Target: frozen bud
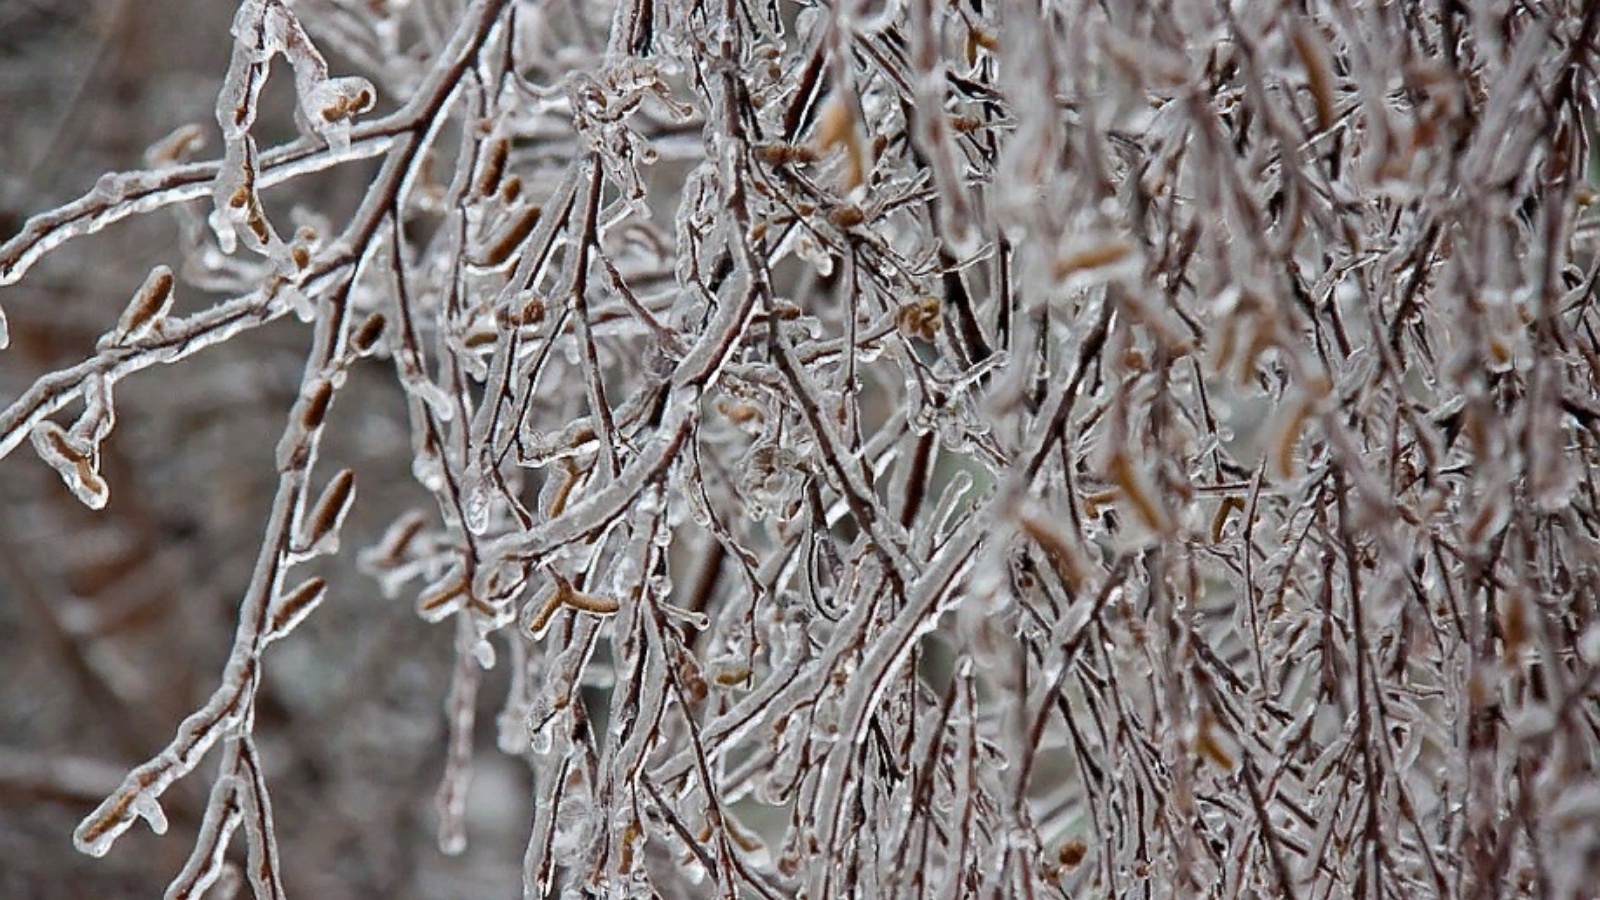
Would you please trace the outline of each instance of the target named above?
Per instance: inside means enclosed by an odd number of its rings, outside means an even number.
[[[145,164],[150,168],[155,169],[178,165],[187,162],[190,157],[205,146],[205,131],[199,124],[189,123],[179,127],[146,150],[144,157]]]
[[[417,601],[417,612],[420,617],[429,622],[439,622],[446,618],[468,602],[470,586],[466,577],[460,569],[454,569],[441,579],[423,590]]]
[[[281,595],[270,608],[266,640],[270,641],[279,639],[287,635],[325,599],[327,586],[325,580],[319,577],[314,577],[307,580],[288,593]]]
[[[371,83],[360,77],[329,78],[312,89],[306,99],[307,104],[320,120],[325,123],[339,122],[368,111],[376,104],[376,93]]]
[[[116,344],[124,344],[139,340],[154,330],[171,309],[173,298],[174,278],[170,268],[164,265],[159,265],[153,268],[126,308],[119,320],[114,339]]]
[[[507,164],[510,146],[510,141],[502,136],[490,142],[484,157],[477,188],[478,195],[486,197],[494,195],[500,188]]]
[[[386,324],[385,317],[379,313],[374,313],[366,318],[351,336],[350,345],[356,356],[365,356],[373,352],[383,335]]]
[[[47,420],[35,426],[31,433],[31,439],[41,459],[54,469],[77,498],[91,509],[103,509],[109,497],[108,486],[98,472],[93,460],[93,450],[55,423]]]
[[[896,311],[895,324],[902,334],[909,338],[919,338],[925,341],[933,341],[943,325],[942,303],[935,297],[924,297],[904,304]]]
[[[344,469],[334,476],[318,499],[306,524],[302,546],[307,553],[333,552],[337,550],[337,533],[354,500],[354,475],[352,470]]]
[[[319,379],[308,393],[304,394],[301,415],[301,424],[306,431],[311,431],[320,427],[323,423],[331,402],[334,390],[331,381],[324,379]]]
[[[537,205],[533,205],[521,211],[493,242],[485,249],[477,262],[486,267],[494,267],[504,264],[527,240],[532,233],[540,218],[543,209]]]

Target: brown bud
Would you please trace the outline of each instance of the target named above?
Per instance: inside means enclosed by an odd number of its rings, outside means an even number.
[[[304,428],[309,431],[321,426],[331,402],[333,391],[333,386],[329,380],[319,380],[309,395],[306,396],[301,416],[301,421]]]
[[[373,313],[363,321],[351,338],[351,345],[358,354],[364,355],[372,351],[383,334],[386,324],[385,317],[380,313]]]
[[[478,185],[478,195],[483,196],[493,195],[499,188],[506,169],[510,144],[508,139],[502,137],[491,142],[483,166]]]
[[[326,594],[326,581],[320,577],[312,577],[287,594],[280,597],[271,609],[266,636],[269,640],[283,637],[308,616],[313,609],[322,602]]]
[[[163,265],[154,267],[131,301],[118,324],[118,330],[124,340],[142,335],[171,308],[174,280],[171,269]]]
[[[528,239],[540,218],[542,211],[540,206],[534,205],[529,207],[508,227],[503,235],[485,250],[479,264],[487,266],[497,266],[506,262],[517,249]]]
[[[307,531],[305,546],[309,549],[337,529],[353,501],[354,485],[354,475],[351,469],[343,469],[327,485],[314,508]]]

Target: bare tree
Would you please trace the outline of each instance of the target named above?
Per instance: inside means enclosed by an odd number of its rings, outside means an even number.
[[[368,798],[376,783],[337,768],[406,659],[442,676],[433,829],[445,855],[495,837],[470,819],[472,774],[512,757],[531,823],[509,819],[525,896],[1591,896],[1600,873],[1600,487],[1600,350],[1591,158],[1597,2],[1008,3],[431,0],[242,0],[212,124],[183,126],[78,198],[33,215],[0,248],[0,286],[122,219],[168,215],[177,229],[76,358],[0,397],[0,456],[30,449],[87,508],[118,514],[117,394],[159,365],[256,387],[275,416],[270,495],[252,564],[220,576],[234,594],[220,674],[173,730],[99,654],[116,630],[75,622],[35,583],[37,618],[78,685],[147,761],[108,784],[103,759],[0,758],[0,784],[30,795],[106,795],[75,830],[77,849],[98,857],[140,820],[165,831],[164,794],[194,774],[168,898],[245,885],[257,898],[334,893],[315,859],[324,834],[400,846],[401,808]],[[406,637],[409,613],[377,604],[345,620],[363,632],[361,676],[319,681],[298,628],[373,587],[448,631],[432,642]],[[316,820],[303,793],[329,783],[377,811]],[[300,363],[287,377],[255,357],[218,357],[263,331]],[[140,434],[184,466],[181,424]],[[321,828],[291,837],[275,802]]]

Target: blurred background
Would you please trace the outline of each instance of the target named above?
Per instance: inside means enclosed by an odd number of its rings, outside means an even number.
[[[217,682],[276,483],[272,451],[298,387],[310,328],[290,319],[215,347],[177,366],[146,370],[117,384],[118,424],[103,448],[111,501],[99,514],[83,508],[26,444],[0,462],[0,898],[156,897],[183,864],[198,824],[213,760],[164,795],[171,831],[161,839],[138,824],[100,861],[78,854],[71,830],[133,767],[157,752]],[[467,853],[447,858],[436,847],[433,796],[443,764],[443,707],[451,657],[451,634],[418,621],[406,600],[387,601],[345,554],[315,564],[331,585],[328,602],[288,640],[273,646],[257,718],[291,895],[321,898],[513,896],[520,891],[520,863],[529,812],[522,764],[498,754],[485,731],[471,799]],[[229,53],[232,4],[177,0],[0,0],[0,242],[15,235],[28,217],[81,195],[105,172],[140,168],[145,149],[187,122],[205,126],[209,142],[200,159],[218,152],[212,109]],[[178,216],[165,211],[122,223],[56,250],[18,284],[0,289],[13,343],[0,357],[0,409],[13,402],[37,377],[84,359],[155,263],[180,267]],[[356,369],[324,444],[325,473],[355,467],[360,495],[343,539],[358,546],[372,543],[397,513],[426,500],[411,478],[403,406],[387,362]],[[263,104],[284,113],[257,128],[264,147],[293,135],[287,100]],[[336,179],[311,182],[324,210],[353,206]],[[179,280],[178,313],[216,301]],[[485,674],[484,702],[504,696],[502,668]],[[492,726],[493,707],[480,710],[479,726]]]

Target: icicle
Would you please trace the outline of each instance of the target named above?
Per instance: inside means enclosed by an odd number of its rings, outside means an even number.
[[[132,800],[132,809],[135,814],[146,821],[154,834],[159,835],[165,834],[168,828],[168,822],[157,798],[149,793],[140,793]]]
[[[472,654],[479,667],[484,670],[492,670],[496,662],[496,654],[492,643],[484,637],[476,641],[472,648]]]

